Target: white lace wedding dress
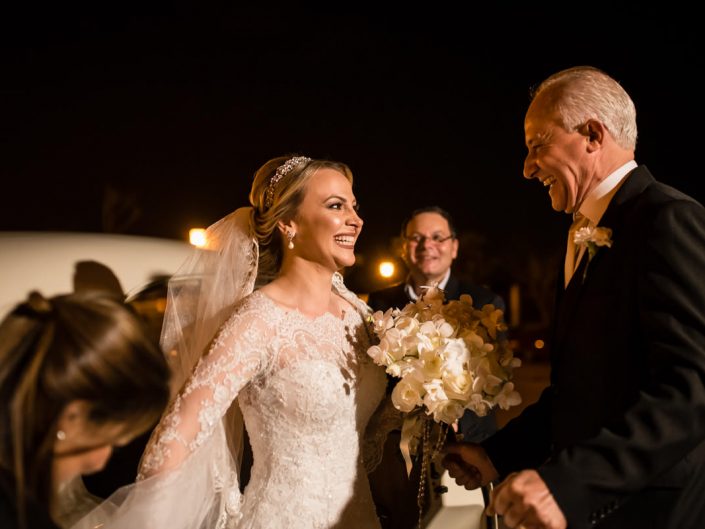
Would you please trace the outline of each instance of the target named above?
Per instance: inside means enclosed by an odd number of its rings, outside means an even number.
[[[122,492],[81,521],[80,527],[127,528],[289,528],[379,528],[366,474],[381,456],[382,444],[395,419],[393,411],[381,405],[386,383],[385,373],[368,358],[369,337],[363,317],[363,304],[341,284],[340,292],[351,304],[341,318],[328,313],[311,320],[297,311],[283,309],[258,290],[242,300],[155,430],[142,460],[135,488]],[[227,445],[223,418],[237,396],[250,439],[254,458],[250,482],[241,496],[234,463]],[[374,413],[373,426],[364,434]]]

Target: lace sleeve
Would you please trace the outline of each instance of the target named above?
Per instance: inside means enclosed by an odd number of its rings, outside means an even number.
[[[198,363],[193,373],[166,412],[153,434],[140,464],[138,481],[177,467],[209,438],[228,410],[239,392],[246,384],[264,370],[267,360],[267,326],[262,318],[245,306],[235,312],[223,326],[213,342],[209,351]]]
[[[362,450],[365,468],[368,474],[372,472],[380,463],[383,456],[386,439],[390,432],[401,429],[403,420],[401,412],[394,407],[389,396],[387,396],[382,401],[368,423],[364,437]]]
[[[261,311],[254,310],[249,296],[241,302],[220,330],[206,355],[202,357],[154,431],[143,456],[136,482],[120,489],[73,525],[71,529],[130,529],[146,527],[153,529],[221,529],[241,519],[241,498],[236,467],[231,451],[232,441],[226,433],[225,422],[231,420],[225,413],[238,406],[233,403],[240,392],[267,371],[271,363],[272,326]]]

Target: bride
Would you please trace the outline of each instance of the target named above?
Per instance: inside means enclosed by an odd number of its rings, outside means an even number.
[[[142,458],[136,483],[119,491],[80,521],[78,527],[173,528],[379,528],[365,472],[380,459],[385,430],[392,428],[395,414],[381,404],[385,391],[386,375],[365,355],[369,342],[366,325],[367,306],[346,289],[337,270],[355,263],[354,246],[363,225],[352,190],[352,173],[345,164],[297,156],[273,158],[257,171],[250,195],[251,208],[240,208],[208,229],[208,250],[199,250],[171,282],[162,341],[173,364],[179,389],[154,432]],[[241,494],[238,473],[243,419],[251,442],[254,460],[249,483]]]

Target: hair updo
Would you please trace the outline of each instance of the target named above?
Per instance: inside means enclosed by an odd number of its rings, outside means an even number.
[[[281,266],[283,254],[283,242],[278,225],[279,221],[285,222],[295,219],[306,192],[308,181],[319,169],[328,168],[337,171],[346,177],[352,185],[353,177],[352,172],[346,164],[339,162],[313,159],[298,163],[279,179],[270,191],[271,205],[267,206],[267,196],[270,183],[278,168],[296,155],[278,157],[271,159],[261,166],[255,174],[249,200],[254,209],[253,225],[259,246],[259,260],[257,282],[258,286],[268,283],[276,277]]]

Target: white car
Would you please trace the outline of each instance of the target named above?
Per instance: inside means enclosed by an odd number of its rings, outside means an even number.
[[[193,247],[184,241],[137,236],[91,233],[46,232],[0,232],[0,319],[31,291],[36,289],[46,296],[72,292],[76,283],[83,285],[103,282],[114,288],[119,288],[128,298],[141,290],[158,278],[170,277],[190,253]]]

